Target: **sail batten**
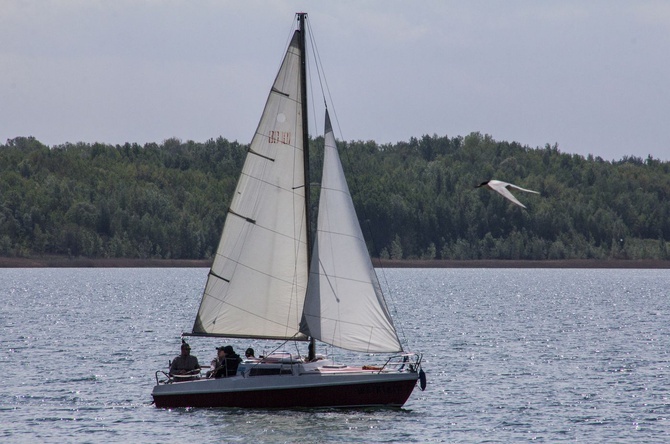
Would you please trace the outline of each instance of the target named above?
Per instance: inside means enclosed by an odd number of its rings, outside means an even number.
[[[267,160],[271,162],[274,162],[274,159],[264,155],[256,152],[252,150],[249,150],[249,153],[258,156]]]

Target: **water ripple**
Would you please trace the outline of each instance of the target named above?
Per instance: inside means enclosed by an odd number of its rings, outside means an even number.
[[[426,392],[415,391],[403,409],[287,411],[224,409],[155,409],[150,403],[155,370],[166,368],[168,360],[177,355],[180,333],[191,328],[207,272],[203,269],[2,269],[0,292],[0,368],[5,376],[0,440],[10,442],[141,442],[184,441],[204,443],[253,442],[433,442],[659,442],[670,441],[670,389],[667,383],[670,373],[670,276],[665,270],[527,270],[499,269],[385,270],[383,281],[395,303],[394,318],[410,351],[423,351],[428,383]],[[220,340],[192,339],[192,348],[202,362],[208,362]],[[250,345],[262,351],[263,343],[232,342],[240,349]]]

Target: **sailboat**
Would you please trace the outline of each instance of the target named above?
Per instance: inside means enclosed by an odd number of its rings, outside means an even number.
[[[244,360],[239,366],[236,375],[219,379],[197,376],[181,380],[158,370],[152,396],[157,407],[326,408],[353,407],[400,407],[406,402],[417,383],[425,389],[425,374],[421,368],[422,354],[404,351],[386,303],[363,237],[340,160],[330,119],[326,109],[323,168],[315,236],[313,232],[310,190],[305,51],[306,13],[297,13],[298,23],[270,92],[236,187],[192,330],[182,335],[263,340],[309,342],[307,357],[282,351],[267,354],[262,359]],[[382,358],[379,364],[352,366],[343,364],[316,353],[316,340],[334,347]]]

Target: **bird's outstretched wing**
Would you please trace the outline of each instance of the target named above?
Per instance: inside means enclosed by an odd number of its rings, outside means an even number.
[[[539,192],[527,189],[508,183],[496,180],[491,180],[486,184],[489,188],[497,192],[510,201],[515,204],[523,208],[527,208],[508,190],[511,188],[530,193],[540,194]]]
[[[531,193],[540,194],[539,192],[527,189],[511,184],[507,184],[508,189],[509,188],[513,188],[522,191]]]

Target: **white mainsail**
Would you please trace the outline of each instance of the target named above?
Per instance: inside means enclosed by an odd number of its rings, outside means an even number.
[[[295,32],[268,98],[257,130],[250,147],[226,220],[221,240],[214,259],[193,329],[193,334],[253,338],[284,339],[305,339],[299,330],[308,276],[307,234],[303,148],[302,110],[299,31]]]
[[[317,228],[317,238],[314,245],[307,294],[305,302],[303,332],[323,342],[349,350],[365,352],[398,352],[402,349],[367,250],[340,161],[329,117],[326,111],[324,162],[319,204]]]

